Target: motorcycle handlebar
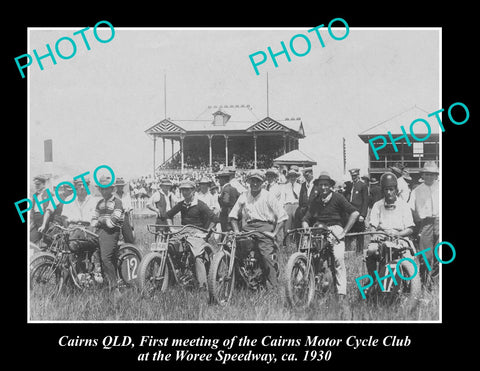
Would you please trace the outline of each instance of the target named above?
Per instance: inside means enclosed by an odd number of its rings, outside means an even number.
[[[333,236],[336,240],[337,242],[341,242],[340,241],[336,235],[329,229],[327,229],[324,227],[312,227],[306,228],[300,227],[302,228],[294,228],[296,229],[287,230],[287,232],[284,239],[284,243],[285,245],[286,238],[288,235],[296,232],[305,233],[309,233],[313,231],[321,230],[325,231],[329,234]]]
[[[185,226],[177,225],[169,225],[151,224],[147,224],[147,229],[150,233],[155,234],[168,234],[173,235],[181,233],[184,230],[188,228],[193,228],[206,233],[210,234],[212,232],[210,231],[205,229],[194,225],[183,225]],[[169,229],[173,227],[182,227],[177,231],[158,231],[157,232],[156,227],[166,227]],[[155,231],[151,229],[155,227]]]

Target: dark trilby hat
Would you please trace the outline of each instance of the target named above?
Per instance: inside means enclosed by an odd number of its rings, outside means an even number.
[[[328,172],[321,172],[319,177],[316,179],[316,183],[317,183],[321,181],[327,181],[329,182],[331,186],[333,186],[335,185],[335,181],[329,176]]]

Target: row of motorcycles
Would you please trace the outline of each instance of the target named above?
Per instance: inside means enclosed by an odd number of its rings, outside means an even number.
[[[196,268],[200,259],[207,272],[207,285],[209,302],[224,305],[230,302],[235,290],[244,288],[255,291],[267,286],[267,276],[263,268],[262,259],[255,240],[267,236],[257,231],[236,233],[207,230],[192,225],[174,226],[148,224],[147,229],[156,238],[145,254],[133,244],[119,243],[117,266],[119,290],[137,289],[146,297],[153,298],[175,285],[187,288],[195,288],[199,286]],[[94,265],[95,253],[99,247],[97,235],[82,225],[72,225],[67,228],[54,223],[44,235],[40,247],[34,246],[35,251],[30,260],[30,291],[55,297],[67,290],[88,290],[100,287],[104,284],[95,274]],[[288,304],[294,307],[309,307],[317,296],[324,296],[335,292],[335,283],[333,246],[337,237],[324,225],[320,224],[308,229],[300,228],[288,231],[282,243],[295,246],[295,251],[289,258],[285,268],[285,291]],[[395,298],[404,295],[417,296],[421,287],[418,275],[410,280],[397,279],[398,285],[385,285],[382,291],[377,284],[372,286],[368,293],[369,298],[384,295]],[[384,242],[380,255],[379,274],[383,274],[387,266],[396,266],[405,248],[394,243],[397,238],[375,231]],[[409,273],[400,265],[398,274],[404,277]]]

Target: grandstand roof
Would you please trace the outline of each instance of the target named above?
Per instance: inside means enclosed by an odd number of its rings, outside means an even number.
[[[390,131],[394,137],[402,134],[401,127],[402,125],[407,133],[407,135],[410,131],[410,124],[417,119],[423,119],[429,122],[431,130],[431,138],[438,138],[439,130],[439,126],[434,117],[429,118],[428,115],[430,113],[416,105],[388,119],[378,123],[358,134],[361,139],[366,142],[371,138],[378,135],[385,135]],[[414,125],[414,134],[427,134],[427,126],[421,123],[419,123]]]
[[[268,133],[281,132],[292,134],[299,137],[304,137],[305,135],[302,122],[300,118],[296,118],[281,120],[277,120],[270,117],[259,118],[254,114],[250,105],[223,105],[218,106],[210,106],[205,110],[195,119],[165,119],[145,130],[146,135],[168,136],[184,134],[212,134],[231,133],[242,134],[260,133],[264,132]]]

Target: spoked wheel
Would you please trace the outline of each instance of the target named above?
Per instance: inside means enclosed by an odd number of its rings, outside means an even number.
[[[399,283],[399,288],[400,294],[406,298],[405,305],[410,309],[416,306],[421,296],[421,278],[419,272],[415,272],[415,268],[411,264],[404,260],[400,265],[399,269],[401,274],[405,279],[398,277],[397,280]]]
[[[289,304],[294,307],[308,307],[313,301],[315,294],[315,280],[312,265],[307,273],[307,256],[303,253],[297,252],[292,254],[287,263],[286,268],[286,297]]]
[[[64,277],[54,264],[55,259],[50,253],[38,253],[32,261],[30,265],[30,292],[36,295],[45,296],[55,298],[60,293],[64,282]]]
[[[167,290],[169,279],[169,271],[167,261],[165,264],[163,275],[161,271],[162,260],[167,258],[166,256],[155,252],[151,252],[142,258],[138,271],[138,286],[143,296],[152,297],[158,292],[163,292]]]
[[[230,254],[225,251],[218,251],[213,257],[210,267],[207,281],[210,300],[221,305],[226,305],[230,300],[232,296],[235,283],[235,275],[233,271],[231,277],[228,274],[230,263]]]
[[[117,266],[119,282],[120,282],[119,287],[124,288],[130,287],[136,285],[139,274],[139,270],[141,259],[142,259],[141,254],[138,250],[134,245],[125,245],[120,247],[119,252],[118,264]]]

